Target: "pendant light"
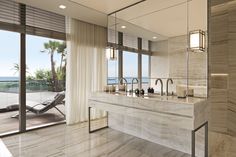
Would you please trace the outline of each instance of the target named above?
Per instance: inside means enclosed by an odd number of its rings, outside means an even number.
[[[114,46],[108,46],[106,49],[106,51],[107,59],[110,60],[114,61],[117,60],[117,21],[116,12],[115,14],[115,42]]]
[[[117,51],[114,47],[108,46],[106,49],[106,53],[107,59],[113,61],[117,60],[117,52],[115,51]]]
[[[194,52],[204,52],[206,49],[206,36],[204,31],[200,30],[193,30],[195,31],[190,31],[189,36],[189,49]]]

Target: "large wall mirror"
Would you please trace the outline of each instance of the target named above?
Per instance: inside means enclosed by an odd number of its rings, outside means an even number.
[[[108,71],[108,76],[112,73],[111,77],[126,77],[129,83],[130,83],[131,78],[136,77],[142,80],[142,88],[154,87],[155,91],[160,92],[161,88],[160,85],[155,85],[156,78],[160,78],[163,82],[164,92],[166,92],[166,83],[168,78],[173,79],[173,84],[169,84],[169,91],[175,94],[181,89],[186,89],[189,96],[200,97],[207,97],[207,49],[203,52],[197,52],[189,51],[189,32],[196,30],[201,30],[207,33],[207,1],[203,0],[147,0],[149,1],[144,1],[113,13],[108,16],[108,45],[119,45],[118,48],[117,60],[108,62],[111,66]]]

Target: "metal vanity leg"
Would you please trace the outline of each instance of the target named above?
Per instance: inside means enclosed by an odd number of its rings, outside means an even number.
[[[192,143],[191,147],[192,147],[191,153],[191,157],[195,157],[195,130],[192,131],[192,136],[191,134],[192,138],[191,136]]]
[[[192,143],[191,148],[191,157],[195,157],[195,133],[204,126],[205,127],[204,129],[205,133],[204,137],[205,135],[205,152],[204,150],[205,157],[208,157],[208,122],[205,122],[205,123],[201,125],[201,126],[194,130],[192,130],[192,135],[191,139],[192,141],[191,145]]]
[[[103,127],[93,130],[91,130],[91,108],[93,107],[88,107],[88,123],[89,127],[88,125],[89,131],[89,133],[91,133],[104,129],[109,127],[108,124],[108,111],[107,114],[107,126]]]
[[[89,131],[90,134],[91,132],[91,118],[90,120],[91,114],[91,107],[88,107],[88,123],[89,127],[88,125]]]
[[[205,157],[208,157],[208,122],[206,122],[205,127]]]

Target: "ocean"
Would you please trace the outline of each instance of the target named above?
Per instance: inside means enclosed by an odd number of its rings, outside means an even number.
[[[0,82],[14,82],[19,81],[19,77],[0,77]],[[114,84],[118,84],[118,78],[116,77],[108,77],[107,80],[108,84],[110,85]],[[142,80],[143,83],[147,83],[149,82],[149,78],[147,77],[143,77]],[[128,84],[131,84],[133,77],[126,77]]]
[[[108,77],[107,80],[108,85],[117,84],[118,84],[118,78],[116,77]],[[147,77],[143,77],[142,79],[142,83],[145,83],[143,84],[148,83],[149,83],[149,78]],[[131,84],[132,82],[133,77],[125,77],[126,81],[127,79],[128,84]]]
[[[19,81],[19,77],[0,77],[0,82],[13,81]]]

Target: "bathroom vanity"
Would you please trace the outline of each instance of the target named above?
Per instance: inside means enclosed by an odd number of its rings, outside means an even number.
[[[150,141],[156,143],[187,153],[198,156],[203,156],[208,153],[207,142],[208,137],[207,133],[208,125],[208,107],[206,99],[190,97],[184,99],[180,99],[175,96],[161,96],[156,94],[140,96],[119,92],[110,93],[100,92],[93,92],[89,98],[89,109],[94,108],[108,112],[108,125],[109,127]],[[91,129],[90,132],[94,132]]]

